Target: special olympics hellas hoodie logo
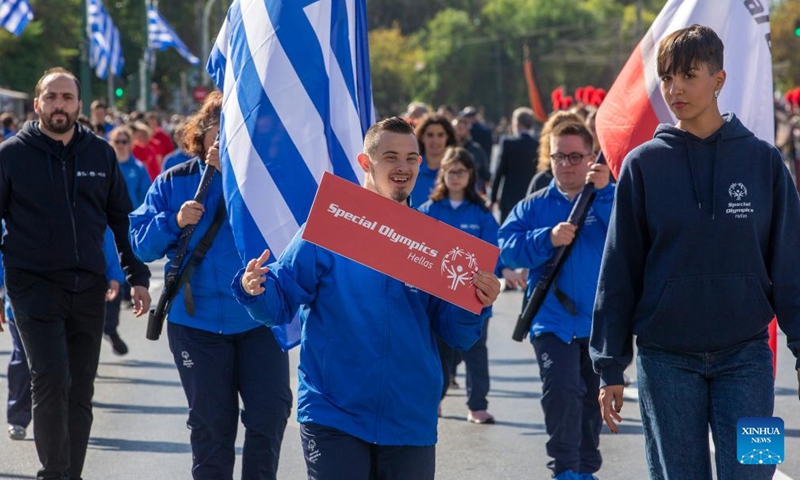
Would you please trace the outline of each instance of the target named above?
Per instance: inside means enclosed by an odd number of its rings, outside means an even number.
[[[728,192],[730,196],[734,198],[738,201],[740,201],[748,194],[746,187],[741,183],[733,183],[729,188]]]
[[[468,280],[471,279],[472,275],[478,268],[478,264],[475,255],[459,247],[455,247],[444,255],[441,264],[441,274],[451,281],[448,289],[455,290],[462,285],[466,285]]]

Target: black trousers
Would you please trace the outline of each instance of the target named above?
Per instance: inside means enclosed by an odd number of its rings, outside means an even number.
[[[41,276],[15,269],[7,269],[6,274],[6,285],[19,333],[27,355],[31,376],[35,446],[42,466],[37,475],[37,479],[80,479],[93,418],[91,401],[94,391],[94,380],[97,370],[104,320],[105,296],[107,282],[104,276],[98,275],[89,288],[80,292],[71,292]]]
[[[333,428],[315,424],[305,423],[300,426],[301,441],[306,461],[308,480],[433,480],[435,471],[435,446],[390,446],[371,444]]]
[[[191,431],[191,442],[193,457],[192,478],[196,480],[218,480],[231,479],[234,471],[235,445],[240,414],[239,396],[242,400],[241,419],[246,431],[242,456],[242,480],[276,480],[283,435],[291,409],[292,397],[290,383],[288,354],[282,351],[270,329],[264,325],[242,333],[223,335],[169,322],[167,328],[169,343],[189,406],[187,426]]]

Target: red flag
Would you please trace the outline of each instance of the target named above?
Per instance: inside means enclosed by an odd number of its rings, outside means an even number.
[[[772,93],[771,58],[769,46],[769,2],[744,2],[736,0],[669,0],[632,54],[609,91],[597,114],[596,125],[600,146],[614,175],[618,176],[624,158],[630,150],[650,139],[659,123],[676,123],[662,97],[656,70],[657,44],[670,33],[693,24],[709,26],[719,35],[725,46],[724,66],[728,76],[719,98],[720,110],[734,112],[744,124],[759,137],[769,142],[774,143],[774,122]]]
[[[529,57],[527,45],[524,50],[524,54],[525,58],[524,63],[524,70],[530,103],[536,119],[540,122],[545,122],[547,118],[547,114],[542,102],[538,88],[535,82],[532,63]]]

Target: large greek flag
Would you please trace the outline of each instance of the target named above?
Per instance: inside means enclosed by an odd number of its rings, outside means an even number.
[[[148,32],[148,50],[153,49],[153,50],[162,51],[171,48],[175,48],[181,56],[185,59],[192,65],[199,65],[200,61],[197,57],[192,54],[171,26],[161,15],[153,4],[149,4],[147,8]]]
[[[101,0],[87,0],[87,35],[89,39],[89,54],[90,64],[95,70],[96,75],[101,79],[105,80],[109,73],[115,76],[119,76],[124,65],[119,32],[105,8]]]
[[[21,35],[29,22],[34,17],[28,0],[0,0],[0,26],[4,28],[16,36]]]
[[[258,257],[266,247],[276,256],[284,249],[308,216],[318,184],[326,171],[360,184],[364,176],[355,159],[363,146],[363,135],[374,120],[369,66],[365,0],[234,0],[208,60],[207,70],[223,94],[221,141],[223,182],[230,220],[240,254],[245,261]]]

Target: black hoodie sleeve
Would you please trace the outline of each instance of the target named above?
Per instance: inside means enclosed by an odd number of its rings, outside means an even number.
[[[795,368],[800,368],[800,274],[800,254],[800,236],[797,232],[797,225],[800,225],[800,201],[794,184],[777,150],[772,148],[771,162],[775,171],[773,187],[773,206],[768,265],[772,289],[772,302],[780,328],[787,336],[787,344],[797,359]]]
[[[641,287],[643,283],[645,259],[648,242],[644,197],[643,177],[637,162],[632,157],[635,153],[625,160],[616,189],[616,194],[609,222],[609,228],[601,265],[590,339],[590,354],[595,371],[601,375],[601,386],[612,385],[623,385],[623,372],[632,359],[632,338],[633,318],[636,306],[642,294]]]
[[[116,246],[120,256],[120,262],[129,284],[133,286],[142,286],[149,289],[150,272],[147,266],[134,255],[128,239],[129,227],[129,214],[133,209],[126,185],[117,161],[112,153],[110,175],[110,181],[106,211],[109,226],[114,235]]]

